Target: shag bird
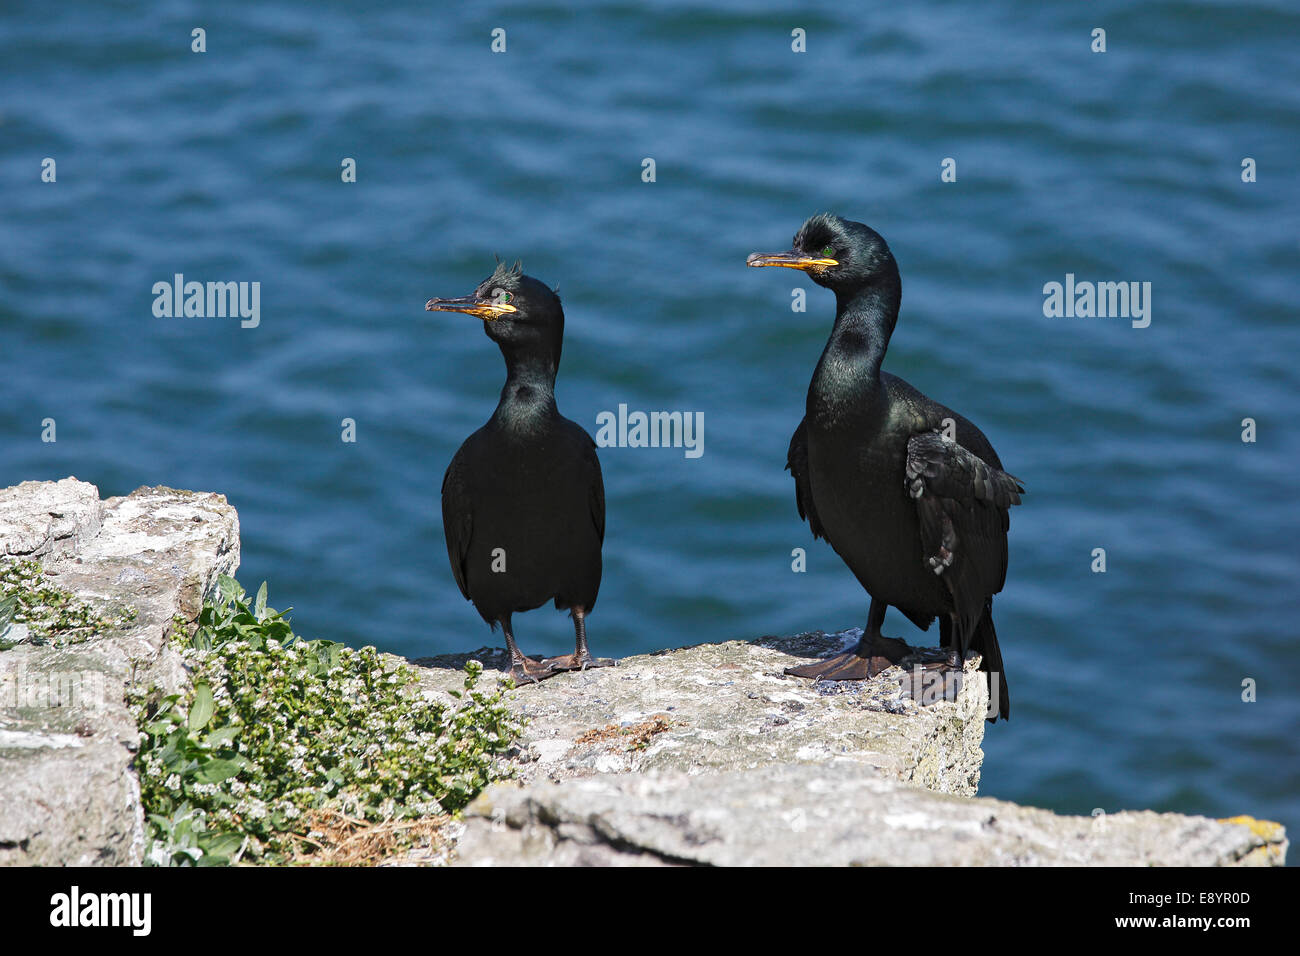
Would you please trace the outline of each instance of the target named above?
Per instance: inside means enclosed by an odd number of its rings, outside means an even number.
[[[1007,572],[1009,508],[1020,502],[1021,482],[1004,471],[991,443],[973,423],[880,368],[900,311],[901,283],[898,267],[884,239],[868,226],[823,213],[805,221],[788,252],[749,255],[748,267],[794,267],[836,294],[835,323],[808,388],[805,416],[792,437],[786,463],[795,483],[796,507],[816,538],[825,538],[850,568],[871,598],[864,634],[855,648],[837,656],[785,672],[794,676],[834,680],[858,680],[872,677],[907,653],[907,644],[879,633],[888,607],[892,605],[923,630],[938,616],[942,647],[949,650],[942,670],[960,669],[968,649],[979,651],[1000,716],[1009,718],[1009,696],[992,615],[992,596],[1002,590]]]
[[[517,262],[512,268],[502,264],[467,297],[429,299],[426,310],[465,313],[482,319],[487,336],[497,343],[506,361],[507,379],[493,417],[463,443],[448,466],[441,489],[444,530],[452,572],[461,591],[492,629],[502,626],[510,658],[510,672],[517,683],[536,682],[564,671],[612,665],[614,661],[590,656],[584,623],[596,602],[601,577],[605,511],[602,475],[593,438],[580,426],[559,413],[553,392],[562,349],[564,315],[559,296],[542,282],[523,274]],[[522,655],[514,639],[511,614],[537,608],[549,600],[572,615],[576,637],[574,654],[540,661]]]

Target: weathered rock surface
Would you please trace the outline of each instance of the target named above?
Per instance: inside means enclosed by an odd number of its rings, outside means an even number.
[[[564,675],[510,692],[511,707],[528,718],[516,780],[490,788],[471,806],[455,854],[458,865],[1247,865],[1283,863],[1287,846],[1283,827],[1247,817],[1230,823],[1173,814],[1125,812],[1098,818],[1064,816],[991,799],[972,799],[979,781],[988,694],[972,656],[957,700],[920,706],[901,691],[896,668],[869,682],[832,685],[784,677],[783,668],[851,645],[860,631],[697,646],[622,659],[617,667]],[[503,650],[484,648],[477,653],[419,660],[425,689],[436,694],[460,685],[458,670],[470,656],[498,669],[508,663]]]
[[[137,782],[131,767],[138,731],[124,699],[129,683],[177,688],[184,675],[165,640],[174,615],[193,620],[221,573],[233,574],[239,560],[239,517],[223,496],[144,487],[127,496],[100,501],[96,486],[70,478],[57,482],[27,482],[0,492],[0,555],[40,560],[54,583],[114,618],[130,607],[136,614],[128,625],[67,648],[21,644],[0,654],[0,865],[47,864],[139,864],[143,850],[144,832]]]
[[[972,795],[978,790],[988,695],[986,682],[974,674],[978,660],[973,655],[956,701],[942,700],[924,708],[900,691],[897,668],[873,681],[844,684],[818,683],[784,676],[783,669],[856,643],[859,630],[832,635],[816,632],[795,637],[708,644],[621,659],[618,666],[567,674],[510,692],[511,705],[528,720],[518,774],[521,781],[636,771],[680,771],[692,774],[756,768],[773,764],[848,761],[879,769],[886,776],[941,792]],[[505,652],[486,648],[474,654],[420,659],[425,687],[435,692],[461,685],[460,667],[471,656],[496,669],[506,665]]]
[[[459,865],[881,865],[1005,866],[1009,865],[1220,866],[1282,863],[1287,845],[1280,827],[1254,822],[1230,823],[1173,814],[1126,812],[1096,818],[1064,816],[988,798],[963,798],[902,784],[857,761],[843,760],[816,766],[777,764],[746,770],[694,775],[679,773],[604,775],[522,787],[505,784],[490,787],[472,806],[457,852]]]
[[[0,554],[35,559],[47,555],[74,552],[88,539],[98,533],[103,517],[103,508],[96,487],[71,477],[57,482],[41,482],[31,481],[0,490]]]
[[[472,806],[454,853],[461,864],[1024,864],[1222,865],[1284,862],[1287,843],[1281,826],[1245,817],[1221,822],[1173,814],[1121,813],[1094,821],[973,797],[979,782],[987,691],[972,658],[956,698],[922,707],[901,692],[896,668],[870,682],[818,686],[782,675],[785,666],[839,650],[858,634],[815,634],[703,645],[624,659],[618,667],[568,674],[508,693],[510,706],[530,720],[513,764],[518,780],[491,788]],[[233,574],[239,563],[239,517],[222,496],[148,487],[101,503],[95,486],[68,479],[0,490],[0,556],[39,559],[58,585],[111,615],[134,608],[131,624],[66,648],[22,644],[0,653],[0,864],[139,864],[144,847],[143,818],[132,763],[137,730],[124,700],[127,686],[179,688],[185,675],[165,639],[175,615],[192,621],[222,573]],[[475,653],[416,661],[424,691],[436,697],[461,686],[463,662],[472,657],[499,669],[505,653],[486,647]]]

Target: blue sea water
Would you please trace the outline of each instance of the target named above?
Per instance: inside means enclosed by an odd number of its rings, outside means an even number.
[[[589,628],[597,653],[626,654],[689,643],[861,625],[868,600],[845,566],[798,521],[783,457],[833,314],[832,296],[791,272],[746,270],[746,253],[783,248],[806,215],[827,209],[871,224],[888,239],[903,270],[904,307],[885,367],[978,422],[1029,492],[1012,519],[1010,579],[996,606],[1015,717],[988,729],[983,793],[1071,812],[1146,807],[1223,816],[1245,812],[1300,827],[1300,614],[1297,269],[1300,8],[1284,0],[1055,3],[776,4],[747,0],[570,4],[136,3],[6,3],[0,25],[0,485],[76,474],[112,496],[152,483],[224,492],[242,515],[244,584],[270,579],[273,605],[293,605],[300,632],[417,656],[477,647],[491,639],[447,570],[438,501],[442,472],[460,442],[492,413],[504,374],[500,356],[472,319],[422,311],[427,297],[468,293],[502,255],[561,288],[568,318],[559,407],[594,433],[597,412],[618,408],[703,412],[705,453],[693,461],[677,449],[603,449],[608,511],[604,585]],[[260,282],[262,320],[154,317],[152,286],[179,273],[196,280]],[[1044,316],[1043,285],[1078,280],[1151,282],[1152,322]],[[554,655],[572,646],[568,619],[542,609],[515,621],[526,651]],[[892,611],[885,633],[922,638]],[[808,572],[790,570],[795,547],[808,548]],[[807,288],[807,312],[792,312],[792,288]],[[943,159],[956,159],[957,182],[940,182]],[[56,159],[57,182],[41,182],[43,158]],[[343,158],[356,159],[357,182],[341,182]],[[206,30],[206,53],[191,52],[192,29]],[[807,53],[791,52],[793,29],[806,30]],[[341,442],[342,419],[355,419],[357,442]],[[1257,442],[1241,441],[1243,418],[1256,420]],[[45,418],[57,421],[57,442],[40,441]],[[506,52],[490,51],[495,27],[506,29]],[[1091,51],[1095,27],[1106,29],[1106,53]],[[1093,573],[1093,549],[1105,548],[1107,572]],[[1256,160],[1257,182],[1242,182],[1244,158]]]

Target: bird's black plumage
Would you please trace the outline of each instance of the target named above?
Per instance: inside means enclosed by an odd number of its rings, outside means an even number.
[[[992,598],[1006,583],[1009,508],[1020,502],[1021,484],[1004,470],[987,437],[972,423],[881,368],[901,302],[901,282],[895,260],[882,236],[863,224],[819,214],[802,225],[788,253],[750,255],[749,265],[798,268],[836,294],[836,321],[808,389],[805,416],[792,437],[786,463],[795,483],[797,509],[815,535],[830,542],[871,596],[866,630],[858,648],[830,660],[790,671],[799,675],[842,680],[869,677],[885,664],[878,652],[889,644],[878,632],[888,606],[894,606],[924,630],[939,616],[942,645],[950,649],[949,666],[957,666],[971,647],[982,655],[982,668],[995,676],[999,715],[1009,717],[1009,696],[992,615]]]
[[[499,266],[471,295],[454,299],[430,299],[428,310],[463,312],[483,318],[486,334],[499,345],[507,366],[507,379],[494,415],[462,444],[448,467],[442,484],[442,510],[447,549],[453,575],[462,593],[492,627],[503,626],[515,679],[533,682],[563,671],[613,663],[591,657],[586,646],[585,617],[595,606],[601,578],[605,512],[602,476],[594,442],[583,428],[559,413],[553,393],[563,340],[564,314],[558,295],[538,280],[523,274],[518,266]],[[530,610],[550,601],[573,614],[576,637],[575,655],[539,661],[525,657],[514,642],[511,614]]]

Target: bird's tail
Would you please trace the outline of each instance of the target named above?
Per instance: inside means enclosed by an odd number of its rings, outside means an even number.
[[[991,598],[986,604],[984,611],[976,627],[970,646],[982,655],[980,670],[988,672],[991,696],[996,692],[998,699],[998,716],[1008,720],[1010,711],[1008,687],[998,640],[992,617],[992,603]],[[990,717],[989,721],[995,721],[997,717]]]

